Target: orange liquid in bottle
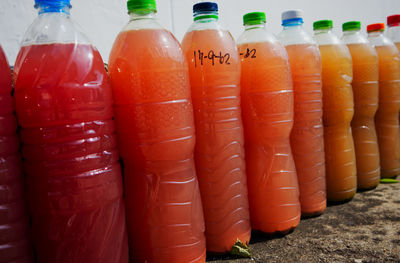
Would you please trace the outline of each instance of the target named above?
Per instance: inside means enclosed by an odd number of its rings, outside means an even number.
[[[327,191],[327,197],[328,201],[338,202],[351,199],[356,193],[357,184],[355,154],[353,138],[350,125],[354,114],[353,94],[351,85],[352,77],[352,62],[351,57],[345,45],[324,45],[319,46],[322,62],[323,103],[324,138],[325,148]]]
[[[290,69],[286,52],[284,47],[276,43],[261,42],[240,44],[238,48],[240,53],[246,54],[248,50],[256,50],[255,54],[242,59],[242,71],[241,88],[243,119],[245,138],[246,162],[247,167],[250,213],[252,228],[267,233],[286,232],[296,227],[299,223],[301,212],[297,177],[289,140],[290,133],[293,125],[293,94]]]
[[[204,220],[193,156],[195,141],[195,133],[187,63],[178,42],[169,31],[159,29],[121,31],[115,42],[110,56],[109,67],[116,106],[116,118],[120,152],[124,166],[124,171],[128,229],[132,257],[139,262],[205,262]]]
[[[396,46],[399,52],[400,52],[400,42],[395,43]]]
[[[358,189],[370,189],[375,187],[379,184],[380,176],[380,170],[379,149],[378,145],[374,119],[378,106],[379,87],[378,82],[379,73],[378,70],[378,61],[375,50],[369,44],[350,44],[347,45],[352,56],[353,68],[353,80],[352,84],[354,99],[354,116],[351,123],[353,136],[355,147],[357,170],[357,185]]]
[[[394,177],[400,174],[400,142],[399,123],[400,101],[400,58],[399,53],[394,46],[377,46],[376,50],[378,54],[379,64],[379,107],[375,119],[379,145],[381,169],[381,177],[386,178]]]
[[[11,71],[7,59],[0,45],[0,263],[13,262],[31,262],[31,249],[28,234],[28,215],[25,205],[25,200],[23,178],[22,172],[20,166],[19,143],[17,133],[17,126],[16,119],[14,115],[14,103],[11,95],[12,83]]]
[[[240,104],[240,61],[235,42],[229,32],[220,30],[194,30],[186,34],[182,43],[183,49],[189,63],[189,69],[193,104],[195,116],[196,136],[195,158],[205,218],[207,245],[207,251],[221,252],[230,251],[238,238],[244,243],[250,242],[250,225],[244,155],[244,143]],[[208,55],[212,51],[218,57],[222,53],[223,58],[199,59],[203,52]]]
[[[322,101],[321,60],[317,45],[305,44],[285,46],[289,57],[293,81],[294,99],[294,123],[290,138],[292,150],[296,167],[299,184],[301,209],[304,216],[311,216],[321,214],[326,208],[326,190],[325,167],[324,139],[323,134],[322,111]]]

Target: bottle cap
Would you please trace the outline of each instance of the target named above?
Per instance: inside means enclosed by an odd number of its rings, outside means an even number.
[[[361,22],[359,21],[351,21],[344,23],[342,26],[342,30],[345,31],[353,31],[360,30],[361,28]]]
[[[290,24],[303,24],[303,11],[301,10],[290,10],[283,12],[281,16],[283,26]]]
[[[331,20],[318,20],[320,21],[315,21],[313,24],[313,29],[315,30],[328,29],[332,29],[333,27],[333,21]]]
[[[146,11],[157,12],[156,3],[156,1],[154,0],[128,0],[127,3],[128,12],[137,11]]]
[[[248,13],[243,16],[243,21],[244,25],[253,25],[262,24],[266,23],[266,16],[264,12],[251,12],[253,13]]]
[[[387,19],[387,25],[390,26],[400,26],[400,14],[396,14],[394,15],[388,16]]]
[[[368,34],[369,32],[380,31],[384,31],[385,29],[385,24],[383,23],[374,23],[376,24],[371,24],[367,26],[367,30]]]
[[[60,8],[66,7],[71,8],[70,0],[35,0],[35,4],[34,7],[37,8],[40,6],[46,6],[46,10],[43,12],[59,12],[60,10]]]
[[[195,4],[193,7],[193,12],[194,14],[198,13],[209,12],[218,12],[218,4],[214,2],[202,2]]]

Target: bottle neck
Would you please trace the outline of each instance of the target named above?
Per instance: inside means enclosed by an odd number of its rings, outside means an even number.
[[[301,23],[291,23],[289,24],[284,24],[283,26],[283,30],[299,29],[302,29],[303,28],[303,24]]]
[[[155,11],[149,11],[145,12],[141,11],[140,12],[132,11],[130,13],[129,11],[130,21],[132,21],[146,19],[155,19],[156,13]]]
[[[264,23],[260,23],[262,24],[249,25],[245,25],[245,31],[252,30],[252,29],[265,28],[266,26],[266,24]]]
[[[218,21],[219,17],[218,16],[218,12],[214,11],[212,12],[207,12],[195,13],[194,16],[194,21],[197,23],[203,23],[214,22]]]
[[[316,35],[330,33],[332,32],[332,29],[328,28],[326,29],[318,29],[314,30],[314,34]]]
[[[38,5],[34,7],[38,9],[38,14],[40,15],[48,13],[55,13],[66,14],[68,17],[70,14],[70,10],[71,6],[66,6],[65,4],[61,5],[56,5],[58,4],[53,5],[49,5],[41,4],[43,5]]]
[[[382,35],[383,35],[383,31],[371,31],[373,32],[368,32],[368,37],[378,37]]]
[[[296,18],[286,19],[282,21],[282,25],[284,28],[284,30],[289,28],[298,27],[296,28],[302,27],[303,22],[303,18],[300,17]]]
[[[348,31],[343,31],[343,36],[349,36],[356,35],[360,34],[360,30],[346,30]]]

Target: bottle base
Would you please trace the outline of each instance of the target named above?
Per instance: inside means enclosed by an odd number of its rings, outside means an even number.
[[[286,230],[281,231],[269,232],[264,232],[261,230],[254,230],[253,229],[254,233],[258,233],[255,235],[260,235],[269,238],[269,239],[280,238],[292,233],[296,229],[297,225],[295,226],[290,228]]]
[[[301,219],[305,219],[318,217],[322,215],[324,213],[325,209],[321,210],[323,211],[307,212],[302,212],[301,217]]]
[[[383,175],[382,173],[381,178],[382,179],[396,179],[399,175],[398,174],[394,175]]]
[[[371,186],[363,187],[359,187],[357,188],[357,192],[360,193],[368,191],[370,191],[377,188],[379,184],[378,182],[378,184]]]
[[[238,240],[244,244],[248,245],[250,241],[251,237],[251,230],[250,230],[238,235],[235,238],[229,239],[233,241],[230,244],[226,243],[225,246],[220,245],[222,244],[217,245],[216,243],[206,242],[207,246],[207,254],[218,256],[231,253],[232,248],[235,244],[237,240]]]
[[[333,200],[335,199],[329,200],[329,199],[327,200],[328,206],[332,206],[344,204],[349,202],[353,199],[355,195],[352,196],[352,197],[341,200]]]

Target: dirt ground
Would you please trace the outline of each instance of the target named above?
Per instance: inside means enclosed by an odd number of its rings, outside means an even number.
[[[375,190],[359,193],[348,203],[337,205],[330,205],[321,217],[302,220],[296,230],[292,233],[283,237],[267,237],[257,233],[253,233],[250,247],[253,255],[252,259],[237,259],[227,256],[208,256],[207,261],[224,263],[231,262],[237,263],[272,262],[353,262],[357,263],[364,262],[400,262],[400,184],[381,184]]]

